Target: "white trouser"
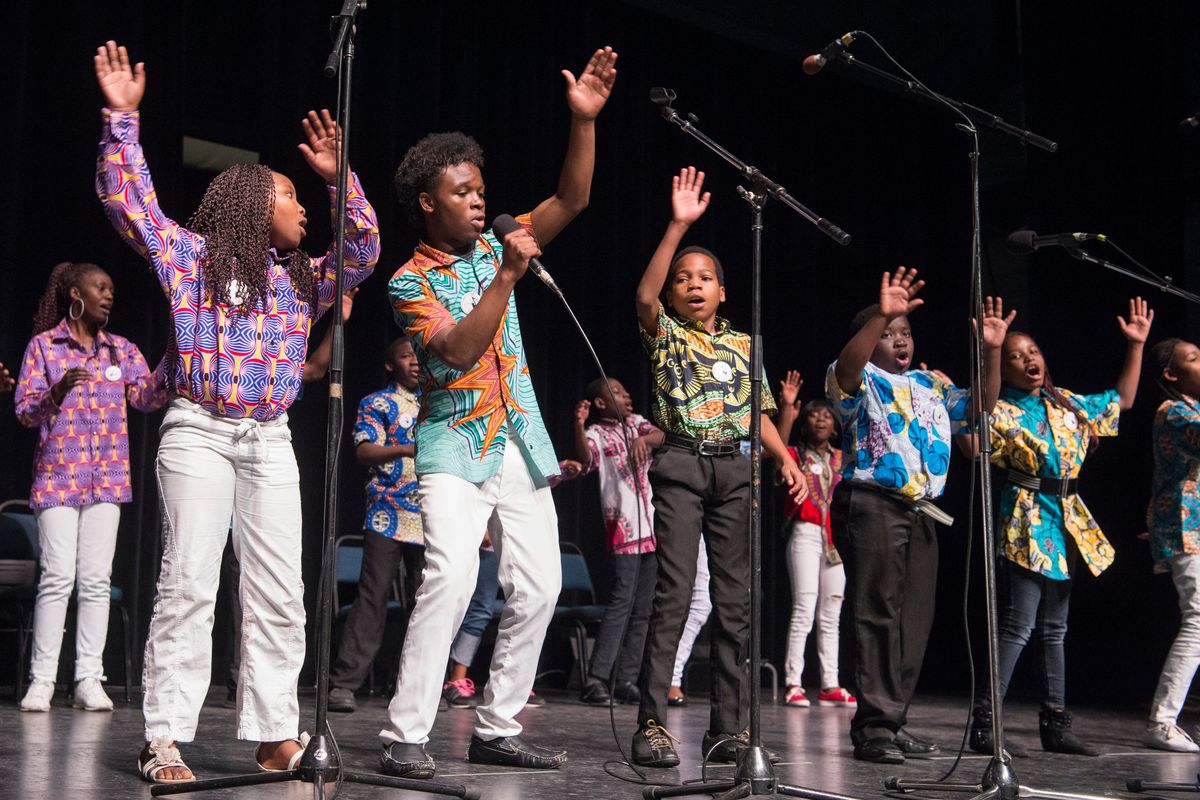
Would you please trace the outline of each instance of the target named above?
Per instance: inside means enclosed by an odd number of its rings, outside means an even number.
[[[814,621],[814,616],[818,616],[818,651],[821,669],[821,688],[838,687],[839,623],[847,579],[842,564],[829,564],[825,556],[826,534],[822,527],[808,522],[793,521],[787,551],[793,605],[789,628],[785,675],[786,686],[802,686],[806,642]]]
[[[688,614],[678,648],[671,682],[673,686],[682,686],[683,673],[697,637],[711,613],[712,605],[709,590],[710,577],[706,549],[702,540],[698,552],[696,578],[693,588]]]
[[[72,588],[77,585],[76,649],[75,681],[91,678],[104,679],[102,658],[107,636],[110,601],[110,581],[121,507],[113,503],[95,503],[90,505],[53,507],[36,511],[40,550],[41,573],[35,606],[31,674],[33,680],[55,682],[68,604]]]
[[[510,429],[500,472],[477,484],[447,473],[420,475],[419,490],[425,536],[425,571],[408,625],[395,693],[389,704],[389,726],[380,732],[382,742],[425,743],[434,724],[450,648],[475,588],[479,564],[478,548],[485,530],[490,530],[497,555],[499,583],[506,599],[482,704],[477,707],[475,734],[484,739],[517,735],[523,729],[514,717],[524,708],[533,685],[542,644],[560,592],[561,570],[557,518],[550,488],[536,486],[524,459],[519,437]]]
[[[210,682],[213,617],[223,551],[232,524],[233,545],[242,570],[239,591],[243,614],[238,682],[238,739],[278,741],[296,736],[298,728],[297,678],[305,656],[305,619],[301,563],[301,512],[297,467],[285,415],[266,423],[217,417],[186,400],[174,399],[162,425],[157,467],[163,523],[161,569],[146,648],[144,672],[145,738],[168,736],[178,742],[191,742]]]
[[[1200,663],[1200,555],[1182,554],[1170,559],[1171,574],[1177,591],[1181,617],[1180,628],[1166,658],[1151,706],[1150,721],[1175,724],[1185,702],[1192,679]]]

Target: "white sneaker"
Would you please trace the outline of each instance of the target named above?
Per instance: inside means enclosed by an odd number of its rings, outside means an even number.
[[[74,692],[73,707],[91,711],[113,711],[113,703],[104,690],[99,680],[95,678],[86,678],[76,683]]]
[[[1200,752],[1200,747],[1182,728],[1175,724],[1160,722],[1151,722],[1147,726],[1141,740],[1143,744],[1149,747],[1162,750],[1176,752]]]
[[[22,712],[49,712],[51,705],[51,700],[54,694],[55,686],[53,682],[40,680],[33,680],[30,685],[26,694],[18,706]]]

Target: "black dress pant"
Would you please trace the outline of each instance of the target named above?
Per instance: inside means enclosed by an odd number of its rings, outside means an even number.
[[[933,520],[891,495],[844,481],[837,486],[830,508],[832,536],[844,563],[847,580],[846,600],[853,623],[857,710],[851,724],[851,740],[856,744],[875,737],[892,738],[903,725],[920,673],[933,620],[938,558],[936,533]]]
[[[710,587],[713,609],[709,624],[712,630],[711,661],[714,671],[709,728],[712,733],[736,733],[742,730],[745,675],[742,666],[748,654],[749,614],[749,561],[750,461],[742,455],[704,456],[668,443],[657,450],[649,475],[653,491],[658,566],[653,609],[639,685],[641,692],[639,724],[665,721],[666,701],[678,644],[685,624],[693,586],[701,534],[706,544],[711,575]]]

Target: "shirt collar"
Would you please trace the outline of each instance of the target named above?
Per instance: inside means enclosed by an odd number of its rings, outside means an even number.
[[[1028,410],[1039,406],[1043,397],[1039,394],[1034,394],[1012,386],[1002,385],[999,397],[1017,406],[1023,410]]]
[[[677,322],[683,327],[698,333],[710,335],[716,337],[724,334],[730,331],[730,323],[725,318],[718,316],[714,318],[714,329],[711,333],[704,328],[701,322],[676,315]]]
[[[57,326],[51,330],[51,336],[52,340],[65,341],[77,348],[81,350],[85,350],[84,346],[74,336],[69,326],[67,318],[63,318]],[[95,347],[97,352],[100,347],[112,347],[111,339],[104,328],[98,328],[95,338]]]
[[[492,247],[481,234],[476,241],[470,257],[457,256],[440,250],[421,240],[414,252],[414,259],[432,262],[432,266],[436,268],[448,268],[460,261],[469,263],[481,248],[486,252],[492,252]]]

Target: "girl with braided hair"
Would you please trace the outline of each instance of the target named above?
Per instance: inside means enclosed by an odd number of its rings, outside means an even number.
[[[1005,471],[1008,480],[1001,493],[998,525],[1000,605],[999,621],[998,684],[1003,698],[1021,653],[1036,626],[1042,645],[1042,706],[1038,720],[1042,748],[1051,752],[1094,756],[1100,754],[1072,733],[1072,716],[1065,708],[1065,639],[1073,574],[1080,557],[1093,575],[1100,575],[1114,560],[1113,548],[1076,492],[1078,477],[1085,458],[1102,436],[1117,436],[1119,415],[1133,406],[1140,374],[1142,352],[1154,315],[1141,297],[1129,300],[1129,318],[1116,317],[1127,344],[1125,359],[1114,389],[1091,395],[1076,394],[1054,386],[1040,348],[1029,334],[1009,330],[1001,350],[1001,392],[991,420],[992,463]],[[990,698],[984,682],[975,699],[969,746],[978,753],[993,753]],[[1007,748],[1012,755],[1025,755],[1010,739]]]
[[[73,587],[78,586],[74,707],[109,712],[114,706],[101,685],[104,675],[102,659],[108,626],[111,571],[122,504],[132,500],[126,403],[143,412],[155,411],[167,402],[161,371],[151,372],[136,345],[104,329],[115,297],[110,276],[96,264],[63,262],[54,267],[34,320],[33,337],[26,349],[14,400],[17,417],[24,426],[40,430],[35,453],[30,504],[36,516],[42,566],[34,612],[31,682],[19,709],[30,712],[48,712],[53,695],[68,603]]]
[[[1171,337],[1151,347],[1149,359],[1156,383],[1166,397],[1157,410],[1153,430],[1154,467],[1151,499],[1148,511],[1149,540],[1155,573],[1170,573],[1176,589],[1181,617],[1179,630],[1163,665],[1142,742],[1152,748],[1180,752],[1199,752],[1200,746],[1177,723],[1200,660],[1200,490],[1196,481],[1200,468],[1200,346]]]
[[[336,301],[336,253],[313,259],[299,249],[307,221],[291,179],[260,165],[232,166],[213,179],[187,228],[166,217],[160,209],[138,138],[140,102],[145,88],[145,65],[131,66],[126,49],[109,40],[94,56],[96,75],[106,102],[96,181],[97,192],[116,230],[149,261],[171,307],[173,343],[167,356],[170,405],[162,426],[157,468],[163,517],[162,564],[146,649],[143,683],[146,746],[139,757],[139,770],[148,782],[193,781],[175,743],[192,741],[210,680],[212,623],[221,557],[230,529],[241,568],[239,592],[244,615],[237,699],[237,738],[259,742],[253,757],[262,770],[294,768],[303,752],[304,736],[298,737],[297,679],[305,654],[299,480],[286,413],[300,389],[310,326]],[[360,284],[371,272],[380,254],[377,220],[356,176],[351,175],[346,198],[345,289]],[[333,208],[340,133],[327,111],[310,111],[302,124],[308,141],[298,146],[308,165],[327,183]]]

